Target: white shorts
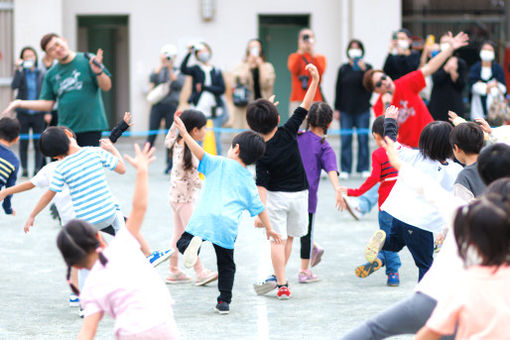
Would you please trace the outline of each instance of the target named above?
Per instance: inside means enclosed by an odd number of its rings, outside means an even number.
[[[266,208],[271,225],[274,230],[281,235],[282,239],[287,239],[288,236],[293,237],[300,237],[307,234],[308,216],[308,190],[302,190],[304,191],[295,192],[267,191],[266,197],[267,201]]]

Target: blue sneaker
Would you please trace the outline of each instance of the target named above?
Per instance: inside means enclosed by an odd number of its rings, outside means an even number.
[[[167,260],[174,252],[174,249],[168,249],[170,250],[162,251],[153,251],[151,255],[147,256],[147,258],[151,264],[155,267]]]
[[[80,301],[78,296],[73,293],[71,293],[69,297],[69,303],[70,307],[79,307],[80,305]]]
[[[398,287],[400,283],[399,277],[399,273],[389,273],[387,277],[387,286],[392,287]]]
[[[275,275],[270,275],[266,280],[253,284],[254,289],[257,295],[263,295],[277,288],[277,280]]]

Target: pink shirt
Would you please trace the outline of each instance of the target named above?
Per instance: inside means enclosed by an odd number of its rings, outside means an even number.
[[[104,267],[98,260],[92,268],[86,280],[80,299],[81,304],[86,316],[101,312],[105,312],[116,320],[114,328],[116,337],[140,333],[162,325],[170,325],[170,329],[174,330],[173,336],[177,337],[178,330],[174,320],[172,308],[173,301],[168,290],[159,275],[149,263],[140,250],[140,245],[126,227],[120,229],[116,236],[104,252],[108,262]]]
[[[494,273],[494,267],[473,266],[456,279],[457,285],[456,290],[439,301],[426,326],[432,330],[443,335],[452,334],[458,321],[458,327],[456,339],[508,339],[510,335],[510,294],[508,294],[508,287],[510,283],[510,266],[501,267]]]

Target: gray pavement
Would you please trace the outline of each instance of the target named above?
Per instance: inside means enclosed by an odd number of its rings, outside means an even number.
[[[377,227],[377,208],[356,223],[347,212],[339,213],[334,210],[333,191],[327,180],[321,180],[315,239],[326,250],[322,262],[313,270],[322,279],[316,283],[304,285],[297,283],[299,264],[299,244],[296,240],[287,271],[293,297],[287,301],[279,301],[274,294],[260,297],[255,295],[252,285],[264,272],[260,255],[264,242],[261,231],[255,229],[249,216],[244,216],[240,226],[235,255],[237,268],[230,314],[221,316],[213,312],[218,291],[215,284],[199,287],[189,284],[167,286],[175,300],[174,313],[183,339],[333,339],[387,306],[411,294],[416,283],[418,274],[408,250],[402,251],[401,286],[397,288],[386,287],[384,269],[365,279],[359,279],[354,274],[354,268],[363,262],[363,249],[369,237]],[[13,202],[17,216],[1,216],[0,223],[2,234],[0,242],[0,339],[71,339],[76,337],[82,321],[77,314],[77,308],[68,307],[69,290],[65,279],[65,267],[55,244],[55,239],[60,227],[50,217],[48,210],[43,211],[37,219],[34,229],[26,236],[23,232],[24,221],[43,191],[35,190],[15,196]],[[159,136],[158,160],[152,166],[150,174],[150,204],[142,231],[154,249],[167,248],[172,232],[172,214],[168,201],[169,176],[163,175],[164,159]],[[108,179],[113,192],[121,202],[124,213],[129,214],[135,178],[133,168],[124,175],[109,174]],[[106,316],[101,322],[96,339],[113,339],[113,320]],[[206,243],[201,254],[205,267],[215,269],[215,258],[212,246]],[[122,153],[132,152],[132,140],[124,139],[117,144]],[[344,182],[349,186],[358,186],[363,181],[359,176]],[[168,262],[156,268],[163,278],[167,271]],[[329,142],[338,150],[338,138],[332,137]],[[410,339],[412,336],[400,336],[393,339]]]

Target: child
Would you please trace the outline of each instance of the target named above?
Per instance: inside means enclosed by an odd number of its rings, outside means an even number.
[[[137,169],[137,177],[133,199],[133,208],[125,226],[121,227],[110,246],[106,247],[100,234],[94,226],[83,220],[71,220],[57,235],[57,245],[68,267],[67,276],[68,281],[71,267],[90,269],[90,273],[80,296],[85,317],[78,339],[93,339],[99,323],[105,312],[115,319],[114,331],[116,339],[174,339],[178,337],[178,331],[173,317],[171,296],[157,273],[149,264],[139,251],[141,246],[137,240],[140,236],[140,230],[148,204],[148,166],[154,159],[154,149],[150,149],[147,143],[142,151],[135,145],[135,158],[125,157]],[[80,293],[72,283],[71,288],[78,294]]]
[[[16,156],[9,148],[19,140],[20,125],[17,120],[8,117],[0,118],[0,189],[5,186],[7,188],[14,186],[16,182],[20,163],[18,158]],[[5,213],[9,215],[15,215],[15,211],[11,208],[11,195],[7,195],[2,205]]]
[[[379,116],[374,121],[372,127],[372,134],[378,147],[372,154],[372,173],[358,189],[350,189],[343,187],[340,189],[349,196],[359,197],[379,182],[378,197],[379,213],[378,217],[380,229],[384,231],[386,234],[390,234],[393,217],[385,211],[381,211],[381,206],[389,195],[397,179],[398,171],[390,165],[385,149],[382,146],[384,131],[384,116]],[[401,262],[398,253],[387,251],[380,251],[375,261],[361,266],[357,267],[355,271],[355,275],[363,279],[386,264],[387,285],[391,287],[398,287],[400,282],[398,271],[401,265]]]
[[[171,244],[171,249],[176,249],[177,240],[180,238],[186,227],[193,211],[195,194],[202,187],[202,182],[199,177],[197,169],[199,161],[192,153],[190,149],[184,142],[182,136],[178,134],[178,130],[176,124],[172,124],[165,141],[165,146],[169,149],[173,156],[170,183],[170,191],[169,196],[174,218],[174,229]],[[203,113],[197,110],[190,109],[183,112],[178,110],[175,114],[176,117],[180,117],[188,132],[195,141],[202,141],[206,132],[206,119]],[[165,281],[170,284],[186,282],[190,282],[191,278],[178,269],[178,253],[176,250],[170,259],[169,269],[169,273]],[[196,277],[196,285],[201,286],[211,282],[218,278],[218,273],[203,268],[201,260],[199,258],[194,266]]]
[[[200,246],[204,240],[212,243],[216,253],[218,270],[218,288],[220,292],[215,309],[220,314],[229,314],[235,272],[234,253],[234,243],[237,236],[239,222],[243,211],[248,210],[252,216],[258,215],[261,219],[266,230],[267,238],[272,237],[275,243],[281,243],[280,235],[272,229],[252,176],[245,166],[255,163],[264,153],[265,147],[262,137],[251,131],[245,131],[235,136],[232,141],[232,145],[228,152],[228,158],[209,155],[201,148],[188,132],[185,125],[179,117],[175,117],[174,122],[186,144],[199,161],[198,171],[204,174],[205,182],[198,205],[190,219],[186,229],[177,243],[178,250],[185,255],[183,259],[185,267],[190,268],[196,263]]]
[[[510,297],[507,292],[510,279],[510,205],[507,197],[497,194],[486,194],[480,199],[465,207],[458,209],[454,223],[454,232],[459,254],[468,268],[464,275],[456,278],[457,289],[439,301],[427,324],[418,333],[416,339],[424,340],[429,339],[439,339],[444,335],[449,335],[457,331],[456,339],[506,339],[510,333]],[[508,183],[508,179],[501,179],[503,181]],[[496,181],[493,185],[499,185]]]
[[[318,281],[318,277],[310,270],[310,266],[315,266],[319,262],[324,250],[316,246],[313,241],[313,236],[314,216],[317,206],[317,194],[322,168],[326,171],[336,193],[335,198],[335,204],[338,210],[342,207],[343,202],[338,179],[338,170],[334,151],[326,140],[327,130],[332,121],[333,113],[331,108],[328,104],[321,102],[316,102],[310,108],[307,120],[307,131],[298,135],[297,139],[300,152],[309,185],[308,206],[308,213],[309,217],[308,232],[305,236],[301,237],[301,268],[298,277],[299,283],[308,283]]]
[[[264,294],[276,288],[278,299],[288,299],[291,295],[286,277],[285,267],[290,256],[294,237],[301,237],[307,234],[307,220],[308,182],[299,151],[297,140],[298,129],[305,118],[312,103],[319,81],[319,73],[314,65],[308,64],[305,69],[310,73],[312,80],[301,105],[282,127],[278,127],[280,117],[277,108],[271,101],[260,99],[247,106],[247,122],[251,129],[261,134],[266,142],[266,150],[263,157],[256,163],[256,180],[262,202],[266,205],[271,224],[284,240],[283,244],[271,243],[271,258],[275,275],[271,276],[262,283],[253,285],[257,294]],[[260,220],[255,222],[260,226]]]

